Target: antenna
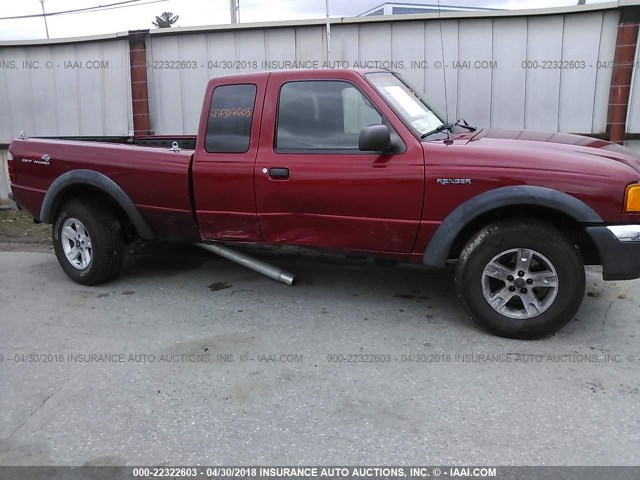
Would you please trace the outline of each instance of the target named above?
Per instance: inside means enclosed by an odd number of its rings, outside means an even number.
[[[442,64],[444,84],[445,108],[445,118],[447,123],[449,122],[448,113],[448,100],[447,91],[446,68],[444,50],[443,34],[442,30],[441,11],[440,0],[438,0],[437,4],[438,8],[438,18],[440,34],[441,46]]]

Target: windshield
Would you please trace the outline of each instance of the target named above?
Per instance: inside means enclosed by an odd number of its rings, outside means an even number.
[[[394,74],[389,72],[367,73],[366,76],[368,80],[402,118],[408,124],[421,136],[428,132],[430,132],[443,125],[444,122],[430,109],[418,94],[401,80]]]

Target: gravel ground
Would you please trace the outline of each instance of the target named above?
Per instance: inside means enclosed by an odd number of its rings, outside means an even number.
[[[48,225],[34,223],[32,218],[23,212],[9,209],[0,210],[0,251],[22,251],[45,252],[52,252],[51,239],[51,227]]]

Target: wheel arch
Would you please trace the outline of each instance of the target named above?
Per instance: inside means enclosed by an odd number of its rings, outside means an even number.
[[[40,214],[40,220],[45,223],[54,223],[56,215],[63,202],[70,198],[97,197],[104,200],[113,208],[119,219],[130,221],[140,237],[146,240],[152,240],[158,237],[146,219],[142,216],[131,199],[122,188],[104,174],[90,170],[79,169],[66,172],[55,180],[48,189],[42,204]]]
[[[583,202],[565,193],[544,187],[530,186],[511,186],[491,190],[475,197],[460,205],[447,216],[438,228],[426,248],[423,259],[424,264],[431,267],[443,268],[449,258],[456,258],[473,235],[486,225],[509,218],[530,218],[543,221],[556,227],[568,235],[573,242],[580,246],[586,264],[600,264],[599,252],[584,226],[603,223],[602,218],[590,207]]]

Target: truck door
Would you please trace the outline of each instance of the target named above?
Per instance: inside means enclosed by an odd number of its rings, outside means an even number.
[[[266,84],[266,75],[247,75],[217,80],[209,83],[202,112],[192,175],[195,209],[202,238],[207,240],[260,241],[256,210],[253,174],[259,139],[262,106]]]
[[[295,82],[283,72],[270,74],[267,90],[261,144],[255,167],[256,197],[259,222],[263,241],[270,243],[298,244],[367,252],[410,253],[417,235],[423,202],[424,178],[423,153],[419,143],[371,87],[356,72],[345,72],[345,79],[335,79],[335,73],[327,73],[324,79],[321,73],[304,72],[297,74]],[[365,125],[386,123],[395,135],[399,135],[405,146],[403,153],[388,155],[358,151],[359,132]]]

